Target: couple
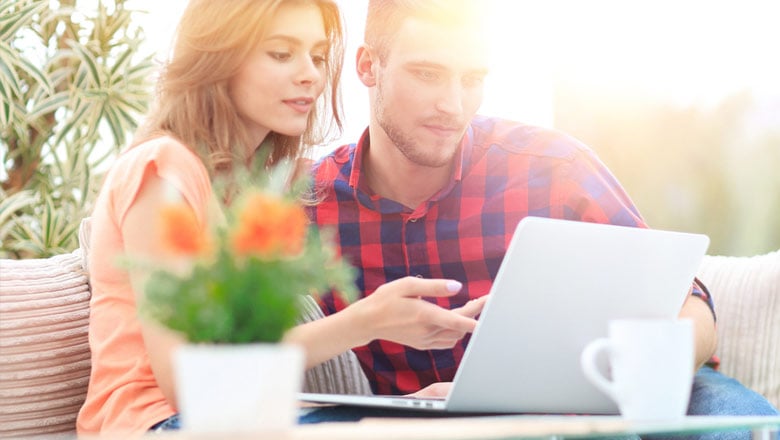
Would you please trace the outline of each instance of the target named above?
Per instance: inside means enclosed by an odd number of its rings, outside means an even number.
[[[308,211],[316,224],[335,228],[342,253],[358,268],[361,299],[347,306],[333,296],[322,299],[326,318],[293,328],[284,339],[304,346],[308,368],[354,348],[376,394],[445,394],[465,349],[464,336],[472,331],[517,221],[528,215],[646,227],[638,211],[612,175],[587,147],[560,133],[499,119],[475,116],[481,102],[487,64],[477,1],[443,0],[369,0],[364,44],[357,51],[357,74],[370,93],[370,125],[356,145],[343,146],[319,161],[312,171],[319,202]],[[327,127],[340,126],[338,87],[344,53],[341,16],[333,0],[190,0],[178,28],[173,53],[160,78],[158,101],[134,141],[109,172],[94,209],[90,268],[92,291],[90,333],[93,367],[87,398],[78,418],[78,432],[134,434],[178,427],[170,353],[182,341],[158,325],[138,319],[135,309],[142,281],[113,265],[116,256],[130,253],[165,262],[166,253],[149,232],[151,218],[172,195],[186,201],[204,229],[214,220],[211,180],[257,158],[268,158],[268,166],[282,159],[300,159],[306,146],[321,143]],[[695,320],[697,366],[689,414],[777,414],[762,397],[704,365],[714,353],[716,340],[712,300],[695,284],[679,315]]]

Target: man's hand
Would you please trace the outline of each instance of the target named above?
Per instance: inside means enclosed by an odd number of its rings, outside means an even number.
[[[438,382],[430,385],[416,392],[407,395],[408,397],[425,398],[446,398],[451,388],[452,382]]]
[[[380,286],[373,294],[356,302],[346,309],[361,323],[356,330],[362,332],[366,343],[376,339],[389,340],[421,350],[451,348],[468,333],[472,332],[477,324],[474,316],[480,313],[485,299],[471,301],[462,307],[454,310],[448,310],[421,299],[423,297],[449,297],[459,292],[462,286],[458,281],[406,277]]]

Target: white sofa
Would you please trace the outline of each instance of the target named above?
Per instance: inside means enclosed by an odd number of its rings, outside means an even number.
[[[76,415],[84,398],[89,377],[90,361],[87,333],[90,292],[85,268],[89,245],[84,226],[79,237],[83,247],[69,254],[35,260],[0,260],[0,438],[73,436]],[[715,300],[718,317],[719,356],[722,371],[765,396],[776,405],[780,405],[780,250],[768,254],[750,257],[706,256],[701,266],[699,276],[709,288]],[[307,374],[307,389],[312,391],[368,393],[368,386],[354,358],[350,353]],[[310,306],[304,319],[315,319],[318,311]]]

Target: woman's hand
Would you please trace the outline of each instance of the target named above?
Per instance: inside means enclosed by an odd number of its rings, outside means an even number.
[[[422,279],[414,277],[406,277],[380,286],[374,293],[349,306],[344,312],[351,313],[360,324],[357,329],[363,336],[364,344],[376,339],[384,339],[412,347],[419,350],[451,348],[468,333],[473,331],[477,322],[474,318],[481,310],[485,301],[481,298],[470,302],[458,309],[448,310],[420,298],[425,297],[446,297],[454,295],[460,291],[462,285],[457,281],[437,279]]]
[[[455,295],[462,286],[457,282],[446,280],[430,280],[408,277],[384,284],[371,295],[356,302],[341,311],[318,320],[297,326],[286,333],[284,340],[304,347],[307,354],[306,367],[311,368],[350,349],[367,344],[376,339],[385,339],[422,350],[451,348],[468,333],[473,331],[476,325],[475,317],[481,312],[487,297],[472,300],[460,308],[448,310],[421,299],[421,297],[445,297]]]
[[[461,307],[459,308],[453,309],[453,312],[457,313],[463,316],[475,318],[481,313],[488,298],[488,295],[484,295],[484,296],[471,300]]]

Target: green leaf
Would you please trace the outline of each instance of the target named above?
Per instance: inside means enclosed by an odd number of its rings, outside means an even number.
[[[88,105],[83,102],[79,102],[77,107],[74,111],[73,115],[69,118],[68,122],[61,126],[60,130],[55,139],[52,145],[60,145],[66,138],[69,134],[84,125],[90,109]]]
[[[45,89],[47,93],[53,93],[53,88],[50,82],[48,77],[38,68],[32,63],[28,60],[24,58],[19,58],[18,65],[29,75],[35,79],[38,85]]]
[[[113,135],[114,140],[115,144],[120,144],[124,143],[125,139],[125,132],[123,123],[119,116],[118,116],[116,107],[109,105],[105,105],[103,108],[103,116],[107,119],[109,127]]]
[[[47,97],[43,100],[39,101],[27,116],[27,120],[33,120],[44,116],[66,106],[72,102],[70,94],[67,92],[61,92]]]
[[[7,41],[21,28],[29,25],[34,16],[46,7],[45,1],[40,0],[30,1],[26,5],[18,0],[16,1],[3,2],[0,6],[0,40]],[[8,12],[15,6],[19,6],[21,3],[23,6],[14,10],[13,12]]]
[[[84,46],[73,42],[69,42],[69,46],[74,52],[82,63],[82,67],[86,68],[83,72],[87,73],[87,78],[89,78],[90,82],[86,83],[84,89],[88,90],[90,88],[99,86],[103,83],[99,65],[93,53]]]
[[[23,190],[9,196],[3,193],[3,198],[0,202],[0,227],[3,227],[12,221],[17,212],[36,203],[37,199],[33,191],[29,190]],[[2,240],[2,235],[0,235],[0,240]]]

